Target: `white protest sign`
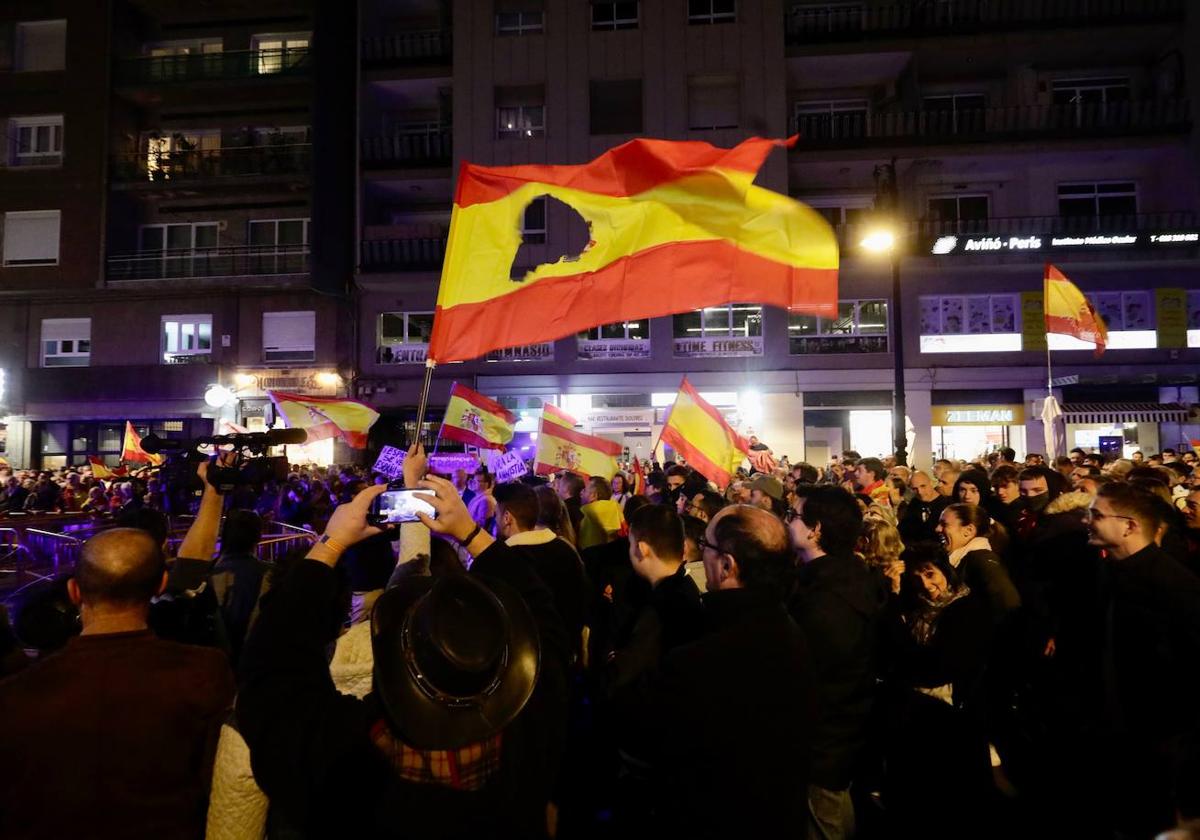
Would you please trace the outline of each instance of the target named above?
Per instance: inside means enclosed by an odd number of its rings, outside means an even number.
[[[498,456],[491,462],[497,481],[501,483],[515,480],[528,473],[529,469],[519,452],[509,451]]]
[[[391,446],[384,445],[378,458],[373,467],[373,471],[379,473],[392,480],[399,479],[403,473],[403,465],[406,454],[404,450]]]

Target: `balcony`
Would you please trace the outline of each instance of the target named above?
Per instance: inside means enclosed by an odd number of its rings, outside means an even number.
[[[361,45],[363,62],[370,67],[393,67],[449,64],[452,56],[452,44],[450,31],[436,30],[408,31],[364,38]]]
[[[307,75],[311,72],[311,52],[306,46],[282,49],[272,49],[129,58],[118,61],[116,74],[118,85],[155,85],[248,79],[266,80]]]
[[[1157,99],[1111,103],[1077,103],[1019,106],[952,111],[940,110],[864,113],[860,111],[828,115],[801,115],[796,124],[798,135],[797,149],[833,149],[896,145],[900,143],[933,144],[984,143],[1055,138],[1078,139],[1164,133],[1187,132],[1190,126],[1188,99]]]
[[[127,184],[174,184],[228,178],[265,177],[287,175],[309,175],[312,162],[312,144],[270,144],[263,146],[145,152],[113,157],[111,178],[114,183]]]
[[[364,240],[361,244],[361,267],[364,272],[411,271],[440,271],[444,259],[447,241],[446,237],[415,237],[386,239]]]
[[[440,126],[428,130],[418,131],[399,131],[389,134],[362,138],[362,163],[365,168],[393,168],[450,167],[452,156],[452,136],[449,128]]]
[[[1185,0],[1014,0],[998,3],[993,0],[941,0],[937,3],[911,2],[886,5],[851,4],[795,5],[786,12],[785,33],[787,44],[810,45],[839,41],[845,42],[871,39],[957,35],[1067,26],[1076,27],[1094,25],[1128,26],[1143,23],[1183,21]]]
[[[107,277],[109,281],[144,281],[178,279],[308,274],[309,270],[309,249],[307,245],[281,246],[272,247],[254,246],[238,246],[198,249],[164,250],[110,254],[107,259]]]

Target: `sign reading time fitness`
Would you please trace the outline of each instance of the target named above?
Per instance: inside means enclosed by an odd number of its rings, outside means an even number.
[[[946,235],[937,238],[930,247],[930,254],[938,256],[972,253],[1019,252],[1037,252],[1050,250],[1095,249],[1125,248],[1139,246],[1155,247],[1200,245],[1200,231],[1183,232],[1091,234],[1087,235]]]

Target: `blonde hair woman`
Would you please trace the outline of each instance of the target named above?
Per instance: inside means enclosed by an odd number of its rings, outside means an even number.
[[[879,570],[888,580],[893,593],[898,593],[905,566],[900,557],[905,548],[895,524],[881,518],[865,517],[858,545],[858,552],[871,568]]]

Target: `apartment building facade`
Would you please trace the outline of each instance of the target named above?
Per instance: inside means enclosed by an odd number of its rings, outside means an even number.
[[[579,163],[637,135],[733,144],[747,136],[800,136],[794,149],[772,156],[757,182],[813,205],[836,227],[843,246],[839,318],[820,320],[749,303],[610,326],[435,371],[434,414],[453,380],[465,381],[523,413],[517,444],[526,446],[542,399],[567,407],[590,429],[647,456],[682,375],[697,385],[743,430],[753,430],[780,452],[818,462],[846,447],[879,454],[890,450],[894,316],[891,264],[858,246],[869,229],[884,223],[896,233],[911,453],[918,464],[935,457],[971,457],[999,445],[1042,452],[1041,408],[1049,358],[1056,397],[1067,405],[1070,444],[1152,450],[1200,437],[1196,372],[1200,354],[1200,234],[1195,93],[1187,83],[1197,70],[1197,15],[1179,0],[1138,3],[825,3],[730,0],[415,2],[375,0],[365,4],[360,120],[362,165],[358,395],[384,410],[389,434],[412,415],[419,391],[457,163]],[[1089,294],[1113,335],[1104,358],[1040,329],[1042,265],[1055,262]],[[518,269],[577,252],[587,241],[587,229],[567,206],[541,199],[526,210]]]

